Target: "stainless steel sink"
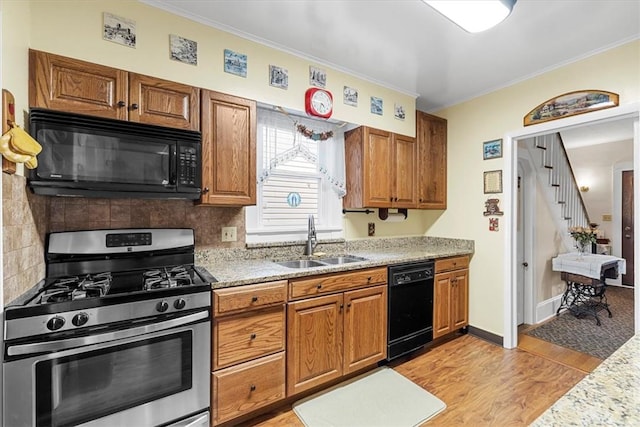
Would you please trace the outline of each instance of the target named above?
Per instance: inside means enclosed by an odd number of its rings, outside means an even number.
[[[348,255],[344,255],[346,256],[339,256],[327,258],[323,258],[319,260],[322,262],[328,264],[341,264],[357,262],[366,260],[365,258],[354,256]]]
[[[301,260],[295,260],[279,262],[275,262],[278,264],[290,268],[306,268],[322,266],[326,266],[327,264],[314,260],[308,260],[305,259]]]
[[[366,258],[359,257],[350,255],[342,255],[344,256],[339,256],[323,258],[319,259],[304,259],[284,261],[276,262],[276,263],[285,267],[292,268],[307,268],[323,266],[343,264],[357,262],[366,260]]]

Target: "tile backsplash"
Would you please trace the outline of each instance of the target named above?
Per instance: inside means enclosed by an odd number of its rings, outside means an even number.
[[[194,205],[192,201],[176,200],[114,199],[52,197],[34,195],[27,187],[25,177],[2,173],[3,203],[3,269],[4,304],[8,303],[43,279],[45,275],[44,250],[45,239],[48,232],[90,229],[137,228],[194,228],[197,249],[220,248],[242,248],[245,244],[245,226],[244,207],[215,207]],[[237,227],[237,242],[221,242],[221,228]]]
[[[3,231],[3,278],[4,300],[5,304],[13,300],[32,287],[45,276],[44,252],[44,242],[48,227],[49,208],[47,198],[30,193],[26,188],[26,177],[2,173]]]

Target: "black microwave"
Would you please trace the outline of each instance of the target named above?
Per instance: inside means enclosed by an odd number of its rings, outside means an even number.
[[[37,108],[31,108],[29,116],[30,133],[42,147],[42,152],[37,156],[38,166],[29,172],[28,183],[34,193],[52,196],[71,196],[112,198],[199,199],[201,191],[201,132],[178,129]]]

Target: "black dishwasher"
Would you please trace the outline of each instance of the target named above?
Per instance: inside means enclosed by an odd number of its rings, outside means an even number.
[[[427,343],[433,340],[433,306],[434,284],[434,261],[428,261],[396,265],[388,267],[388,342],[387,361],[391,360],[423,347]]]

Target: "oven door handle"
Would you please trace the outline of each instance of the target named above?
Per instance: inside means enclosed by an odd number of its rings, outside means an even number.
[[[100,334],[49,342],[42,342],[9,346],[6,353],[10,356],[15,356],[46,352],[59,351],[67,349],[103,343],[143,335],[154,332],[162,331],[206,319],[209,315],[208,311],[202,311],[189,315],[153,324]]]

